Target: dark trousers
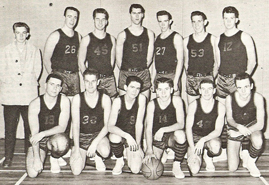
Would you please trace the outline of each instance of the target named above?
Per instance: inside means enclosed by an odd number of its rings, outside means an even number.
[[[3,105],[4,107],[3,111],[4,111],[5,131],[5,158],[8,159],[12,159],[14,154],[14,150],[16,141],[16,133],[20,115],[22,116],[24,124],[25,142],[25,153],[27,152],[29,145],[30,147],[29,139],[30,131],[28,119],[28,106],[12,105]]]

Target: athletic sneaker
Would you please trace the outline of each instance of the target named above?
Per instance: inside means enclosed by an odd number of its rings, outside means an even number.
[[[247,168],[248,162],[249,156],[250,158],[248,150],[241,150],[240,153],[240,157],[242,160],[242,166],[245,168]]]
[[[50,168],[51,173],[60,173],[61,169],[59,163],[58,164],[58,159],[54,158],[51,156],[50,155],[50,159],[51,169]]]
[[[247,164],[247,168],[249,171],[251,176],[255,177],[259,177],[261,176],[260,172],[255,163],[257,158],[253,158],[249,157],[248,160]]]
[[[95,158],[95,163],[97,171],[105,171],[106,169],[106,167],[104,163],[102,158],[100,156],[96,155]]]
[[[124,161],[123,157],[119,157],[121,158],[117,158],[115,166],[113,169],[112,174],[115,175],[120,175],[122,173],[122,169],[124,165]]]
[[[174,160],[173,165],[172,171],[175,177],[181,179],[185,178],[185,176],[181,169],[180,162],[179,161],[175,161]]]
[[[227,154],[226,149],[223,149],[222,147],[222,151],[220,155],[215,157],[213,157],[213,162],[215,162],[226,161],[227,159]]]
[[[215,167],[213,163],[213,158],[208,156],[206,151],[203,156],[203,158],[206,164],[206,171],[210,172],[214,172],[215,171]]]

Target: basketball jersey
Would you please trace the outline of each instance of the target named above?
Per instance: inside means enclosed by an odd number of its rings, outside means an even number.
[[[147,29],[143,27],[143,31],[141,35],[137,36],[133,35],[129,30],[127,27],[125,30],[126,38],[123,47],[123,54],[121,70],[128,70],[128,68],[139,68],[146,69],[147,67],[147,56],[149,41],[148,33]]]
[[[174,38],[176,33],[177,35],[177,32],[172,32],[167,38],[163,39],[160,38],[161,34],[158,36],[154,44],[155,52],[155,65],[157,72],[160,71],[169,71],[176,70],[177,62],[177,53],[174,44]]]
[[[223,33],[222,35],[221,33],[220,40],[218,45],[220,52],[220,59],[221,61],[219,71],[224,74],[238,74],[246,71],[247,69],[247,55],[246,48],[241,39],[242,32],[240,29],[235,35],[228,37]]]
[[[102,39],[97,38],[92,32],[90,34],[89,32],[90,42],[87,48],[87,52],[86,59],[88,62],[88,67],[96,69],[100,74],[105,74],[110,76],[113,75],[113,70],[111,64],[111,55],[112,43],[111,39],[110,34],[106,33],[106,36]]]
[[[52,109],[49,109],[46,104],[44,100],[44,95],[41,95],[40,98],[40,111],[38,115],[39,123],[39,132],[40,132],[51,129],[52,128],[56,126],[58,126],[59,122],[59,118],[61,111],[60,103],[61,101],[61,97],[63,97],[59,94],[57,98],[56,102]]]
[[[202,42],[196,42],[193,37],[193,34],[189,36],[189,40],[187,45],[188,51],[188,59],[189,57],[188,66],[188,72],[197,73],[209,73],[213,71],[214,60],[214,56],[213,47],[211,41],[211,36],[212,36],[209,32]]]
[[[124,96],[125,95],[121,96],[120,95],[121,106],[120,113],[119,111],[118,118],[116,124],[116,126],[123,130],[123,131],[129,133],[134,139],[135,137],[135,129],[137,116],[138,108],[138,97],[136,97],[136,98],[131,108],[131,109],[128,110],[126,107],[126,104]]]
[[[210,113],[205,113],[202,108],[201,103],[199,98],[197,101],[196,99],[197,104],[197,108],[194,117],[194,122],[192,130],[193,132],[194,133],[200,136],[205,136],[215,130],[215,126],[216,120],[218,116],[218,105],[219,103],[216,99],[214,102],[213,108]]]
[[[79,43],[79,39],[78,34],[75,30],[73,37],[69,37],[61,30],[63,29],[59,29],[55,31],[58,31],[60,35],[60,37],[58,42],[56,45],[51,58],[51,65],[52,69],[63,69],[65,70],[77,72],[78,70],[78,59],[77,54],[78,56]]]
[[[256,114],[256,107],[254,103],[254,93],[251,93],[251,97],[250,100],[245,106],[241,107],[237,104],[235,97],[235,93],[233,93],[232,95],[231,93],[232,101],[232,114],[233,118],[235,121],[237,123],[245,126],[250,123],[257,119]]]
[[[157,98],[156,97],[153,101],[155,106],[153,122],[153,137],[155,134],[160,128],[170,126],[176,123],[177,123],[176,112],[176,110],[173,104],[173,100],[171,98],[171,101],[169,105],[164,109],[161,109],[157,100]]]
[[[85,92],[81,92],[83,93],[80,93],[80,133],[89,134],[100,132],[104,126],[104,111],[102,107],[102,99],[103,95],[100,91],[99,93],[98,100],[94,108],[89,107],[85,99]]]

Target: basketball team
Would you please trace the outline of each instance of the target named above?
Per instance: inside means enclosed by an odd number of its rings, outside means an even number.
[[[174,152],[174,160],[172,170],[174,177],[181,179],[185,177],[180,167],[185,156],[191,174],[198,174],[204,160],[207,171],[215,172],[213,160],[222,154],[227,157],[229,172],[235,172],[240,164],[249,171],[252,177],[261,177],[260,171],[255,164],[263,149],[263,130],[265,118],[264,97],[255,91],[254,83],[251,77],[256,65],[256,56],[254,43],[250,35],[238,29],[239,13],[235,6],[224,7],[222,14],[225,30],[218,38],[205,30],[208,22],[206,15],[199,11],[192,12],[190,18],[194,33],[183,39],[181,35],[170,28],[173,22],[171,13],[164,10],[157,12],[156,16],[161,32],[156,39],[152,31],[142,26],[145,10],[140,4],[132,4],[129,9],[131,25],[118,34],[117,40],[105,30],[108,25],[109,15],[105,9],[99,7],[93,11],[94,30],[83,38],[75,29],[79,19],[79,10],[73,7],[66,7],[64,14],[65,19],[63,27],[52,32],[47,39],[42,57],[45,68],[49,75],[46,80],[44,95],[38,96],[38,81],[42,70],[41,53],[36,47],[29,43],[30,29],[26,23],[18,22],[13,25],[15,41],[0,50],[0,96],[3,107],[5,126],[5,159],[2,167],[7,168],[12,165],[19,115],[23,117],[25,136],[26,168],[29,177],[37,177],[42,171],[47,154],[50,154],[51,173],[59,173],[66,162],[61,156],[71,155],[69,163],[73,174],[78,175],[83,171],[87,157],[94,158],[97,171],[106,171],[105,160],[113,156],[116,160],[112,175],[120,175],[126,161],[132,173],[139,174],[143,163],[150,163],[153,157],[165,163],[167,156],[167,149]],[[182,85],[186,85],[187,101],[185,106],[181,96]],[[85,91],[81,92],[79,72],[82,74]],[[186,82],[180,84],[183,69],[186,73]],[[114,75],[114,67],[119,68],[119,75]]]

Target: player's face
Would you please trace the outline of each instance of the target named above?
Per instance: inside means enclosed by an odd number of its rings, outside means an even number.
[[[94,19],[94,25],[97,30],[104,30],[108,22],[106,18],[106,15],[102,13],[97,13]]]
[[[77,22],[78,17],[78,13],[75,11],[69,9],[66,11],[65,20],[65,24],[68,28],[73,29]]]
[[[162,16],[158,16],[158,21],[161,31],[161,32],[165,32],[170,28],[171,20],[169,20],[168,15],[160,15]]]
[[[131,98],[136,98],[140,92],[141,88],[141,84],[139,82],[133,81],[127,86],[125,85],[126,94]]]
[[[132,8],[132,11],[130,15],[131,15],[131,20],[134,24],[138,25],[142,23],[142,20],[144,16],[144,13],[141,12],[143,11],[139,8]]]
[[[202,16],[198,15],[196,15],[192,17],[192,26],[195,32],[195,33],[199,33],[205,30],[204,29],[204,28],[206,24],[206,21],[204,21]]]
[[[59,96],[58,95],[62,89],[61,82],[62,81],[56,78],[50,78],[48,82],[46,84],[46,90],[47,94],[53,97]]]
[[[97,88],[99,81],[95,75],[85,75],[84,80],[85,88],[87,92],[92,93],[96,91],[97,89]]]
[[[158,97],[163,101],[168,101],[171,97],[171,93],[173,92],[173,88],[170,87],[168,83],[159,83],[157,88],[156,91]]]
[[[212,99],[214,94],[216,90],[213,86],[212,84],[208,83],[203,83],[199,89],[200,95],[201,93],[201,98],[206,99],[204,100],[208,100]]]
[[[236,82],[237,92],[238,92],[240,97],[244,99],[246,99],[250,96],[252,88],[253,88],[253,84],[250,83],[249,79],[245,79],[241,80],[236,80]]]
[[[15,33],[15,38],[18,43],[23,43],[25,42],[27,37],[28,37],[29,33],[27,33],[27,29],[24,27],[16,27],[15,30],[14,35]]]
[[[236,18],[234,13],[224,13],[223,17],[224,23],[226,29],[231,29],[235,27],[237,22],[238,22],[238,18]]]

